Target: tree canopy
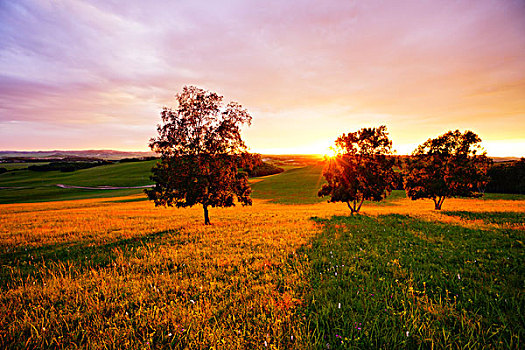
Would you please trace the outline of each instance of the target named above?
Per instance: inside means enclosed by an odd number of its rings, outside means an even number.
[[[145,190],[149,199],[154,201],[155,205],[185,207],[202,204],[204,212],[205,224],[210,224],[208,207],[229,207],[235,205],[235,198],[243,205],[252,205],[246,172],[239,172],[238,168],[251,166],[251,157],[240,134],[240,127],[244,124],[250,125],[252,119],[248,112],[235,102],[223,106],[223,96],[192,86],[186,86],[181,93],[175,95],[179,106],[175,109],[165,107],[161,113],[162,123],[157,126],[158,136],[151,139],[149,145],[152,150],[160,154],[160,161],[153,167],[151,179],[155,182],[155,187]]]
[[[496,164],[489,169],[487,175],[491,178],[486,188],[486,192],[505,193],[525,194],[525,158],[522,158],[517,161],[513,161]]]
[[[461,132],[457,130],[448,132],[434,139],[429,139],[418,147],[408,160],[404,174],[404,184],[407,196],[413,200],[427,198],[434,200],[436,210],[440,210],[445,199],[451,197],[480,197],[489,179],[486,175],[491,161],[482,150],[480,145],[481,139],[471,131]]]
[[[329,202],[346,202],[352,213],[359,212],[364,200],[380,201],[390,194],[394,186],[396,175],[393,169],[395,160],[392,154],[392,143],[388,137],[386,126],[381,126],[377,128],[364,128],[358,131],[339,136],[335,142],[337,155],[327,160],[323,173],[327,183],[322,186],[318,193],[319,196],[330,196]]]

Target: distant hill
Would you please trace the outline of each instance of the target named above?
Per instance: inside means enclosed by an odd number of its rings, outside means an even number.
[[[135,152],[111,150],[79,150],[75,151],[67,150],[54,150],[52,151],[0,151],[0,159],[13,158],[20,158],[37,159],[45,161],[46,159],[77,158],[94,158],[104,160],[119,160],[125,158],[138,158],[156,156],[157,154],[149,151],[143,152]],[[262,155],[264,161],[268,161],[277,165],[305,165],[316,164],[323,158],[316,155]],[[520,159],[516,157],[491,157],[496,163],[503,162],[516,161]]]
[[[490,157],[495,163],[506,162],[510,162],[517,161],[521,158],[515,157]]]
[[[125,158],[135,158],[155,156],[155,152],[131,152],[111,150],[82,150],[78,151],[60,150],[55,150],[51,151],[0,151],[0,159],[11,158],[47,159],[48,158],[52,159],[69,158],[94,158],[106,160],[117,160]]]

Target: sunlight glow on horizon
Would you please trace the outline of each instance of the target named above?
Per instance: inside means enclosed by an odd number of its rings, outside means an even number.
[[[345,2],[337,0],[292,0],[287,2],[269,0],[256,7],[242,0],[199,2],[184,0],[174,2],[129,0],[125,6],[102,0],[65,0],[58,2],[19,0],[0,3],[0,150],[71,150],[104,149],[146,151],[149,139],[155,137],[162,107],[175,104],[174,96],[186,85],[194,85],[223,95],[225,103],[236,100],[253,116],[252,126],[243,130],[243,136],[249,148],[263,154],[327,154],[337,136],[366,127],[387,126],[396,154],[410,154],[421,143],[451,130],[472,130],[481,137],[483,146],[489,156],[525,157],[525,2],[510,0],[479,0],[475,2],[420,0]]]
[[[294,148],[278,148],[256,149],[250,149],[251,152],[269,155],[316,155],[322,157],[326,156],[330,157],[335,155],[337,153],[333,150],[334,142],[334,141],[321,142],[307,146]],[[486,152],[488,157],[501,157],[520,158],[525,157],[525,139],[521,140],[486,142],[481,142],[482,149]],[[417,148],[419,144],[414,143],[410,144],[393,145],[393,155],[411,155]],[[432,138],[440,136],[435,134]],[[323,146],[329,144],[325,147]]]

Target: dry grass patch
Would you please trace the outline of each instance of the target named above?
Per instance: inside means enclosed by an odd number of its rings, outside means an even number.
[[[202,209],[197,207],[188,209],[158,208],[136,196],[128,198],[129,202],[101,199],[43,203],[0,205],[0,271],[2,294],[0,298],[0,347],[65,347],[150,348],[154,347],[191,348],[303,348],[310,338],[306,331],[312,326],[305,311],[312,288],[309,278],[311,263],[305,251],[312,249],[311,243],[324,227],[310,217],[329,218],[335,215],[348,216],[349,211],[344,204],[278,205],[255,199],[253,207],[215,208],[210,209],[211,226],[204,226]],[[406,214],[431,221],[487,226],[435,212],[430,201],[412,201],[404,199],[387,206],[364,205],[362,213],[377,216],[387,214]],[[445,202],[445,210],[502,211],[525,212],[523,204],[518,201],[492,201],[452,199]],[[420,300],[422,304],[438,313],[437,306]]]

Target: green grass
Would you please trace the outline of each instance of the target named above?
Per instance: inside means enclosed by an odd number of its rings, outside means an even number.
[[[284,204],[313,204],[329,200],[328,197],[318,197],[317,194],[322,185],[325,181],[322,172],[324,165],[321,163],[314,165],[309,165],[304,167],[287,169],[282,173],[262,178],[262,180],[251,184],[253,192],[252,197],[260,199],[266,199],[273,203]],[[376,205],[391,205],[391,201],[404,198],[406,193],[402,190],[395,190],[385,201],[379,202],[366,202],[367,205],[375,204]]]
[[[470,220],[481,220],[485,223],[498,224],[525,224],[525,217],[523,213],[517,212],[479,212],[457,211],[444,211],[443,213],[447,215],[454,216],[458,216],[465,219]]]
[[[6,168],[7,170],[26,169],[30,166],[33,165],[46,165],[50,163],[48,162],[38,162],[36,163],[0,163],[0,168]]]
[[[152,212],[139,206],[141,198],[108,199],[90,216],[75,217],[83,211],[49,209],[31,216],[1,217],[4,228],[0,250],[0,348],[38,347],[203,348],[256,348],[311,349],[522,348],[525,335],[525,230],[505,226],[480,230],[397,215],[312,218],[319,226],[319,233],[299,249],[299,242],[304,228],[297,217],[279,218],[283,205],[275,213],[262,205],[254,212],[240,211],[221,225],[206,227],[186,222],[185,216],[159,229],[170,218],[164,210]],[[102,191],[64,190],[50,185],[57,183],[84,186],[110,185],[129,186],[147,184],[152,162],[109,165],[70,173],[17,171],[14,177],[0,175],[0,186],[33,187],[25,189],[0,190],[0,201],[36,201],[115,196],[125,192],[136,193],[142,190]],[[326,199],[316,197],[322,182],[322,165],[310,165],[265,178],[253,184],[254,196],[283,204],[317,203]],[[513,212],[490,212],[444,211],[448,215],[497,224],[522,224],[522,214]],[[404,197],[404,191],[395,191],[382,205],[390,205],[389,201]],[[59,223],[65,228],[52,237],[48,231]],[[109,220],[120,220],[105,227]]]
[[[525,195],[523,194],[516,194],[496,193],[485,193],[482,198],[482,199],[489,200],[525,200]]]
[[[69,172],[50,171],[42,172],[23,170],[8,172],[0,175],[0,187],[9,187],[0,189],[0,203],[25,203],[90,198],[113,197],[124,196],[132,194],[141,193],[142,189],[102,190],[64,189],[54,186],[58,184],[62,184],[78,186],[100,186],[104,185],[120,187],[139,186],[151,184],[149,177],[151,168],[156,161],[147,161],[143,162],[114,164]]]
[[[93,198],[118,197],[141,193],[141,189],[111,190],[60,189],[54,185],[58,183],[79,186],[100,186],[104,185],[122,187],[148,185],[152,183],[149,177],[151,168],[155,161],[146,161],[134,163],[125,163],[102,166],[65,173],[57,171],[39,172],[26,170],[28,164],[12,163],[0,165],[19,170],[6,173],[0,175],[0,203],[24,203]],[[312,204],[322,202],[329,198],[318,198],[317,193],[324,182],[322,174],[323,166],[321,162],[316,164],[302,167],[284,166],[285,172],[272,176],[262,178],[259,182],[252,183],[253,198],[266,199],[279,204]],[[511,200],[525,200],[525,195],[511,194],[496,194],[488,193],[482,198],[490,200],[498,199]],[[404,198],[406,193],[402,190],[394,191],[384,202],[367,202],[367,205],[390,205],[393,200]],[[5,190],[1,187],[10,187]]]
[[[319,164],[296,168],[289,169],[282,173],[263,178],[264,180],[251,184],[253,192],[252,197],[260,199],[267,199],[274,203],[285,204],[309,204],[318,203],[326,200],[318,197],[317,193],[324,181],[322,174],[323,164]]]
[[[525,335],[524,322],[525,298],[523,291],[525,287],[525,251],[522,243],[525,233],[521,230],[476,230],[439,223],[424,222],[406,216],[389,215],[376,218],[363,216],[315,219],[323,228],[323,233],[316,238],[307,253],[311,262],[309,303],[304,312],[308,316],[312,348],[386,348],[521,348]]]

